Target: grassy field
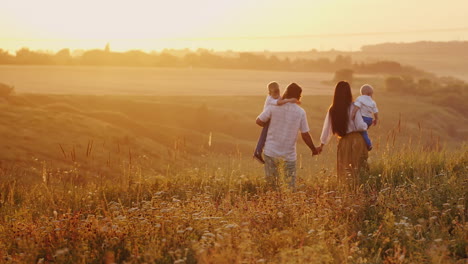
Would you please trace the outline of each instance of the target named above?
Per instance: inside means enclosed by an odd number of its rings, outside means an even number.
[[[264,96],[140,96],[23,94],[11,97],[0,105],[0,130],[2,135],[0,161],[0,260],[6,263],[315,263],[465,263],[467,259],[467,187],[468,149],[466,145],[465,116],[452,110],[410,97],[411,104],[396,95],[381,93],[375,95],[381,111],[381,124],[369,131],[376,147],[370,154],[370,173],[360,177],[360,188],[356,193],[337,183],[335,173],[336,142],[332,142],[319,157],[311,157],[303,143],[299,142],[298,191],[292,194],[286,187],[278,191],[270,191],[264,183],[263,167],[251,160],[251,154],[260,130],[253,121],[262,109]],[[312,135],[317,142],[326,110],[331,100],[329,95],[304,96],[302,106],[307,112]]]
[[[304,167],[299,193],[291,193],[285,189],[279,192],[268,191],[261,180],[263,176],[241,159],[221,159],[217,156],[206,156],[204,165],[194,163],[192,168],[171,167],[163,174],[141,174],[137,164],[123,166],[120,177],[111,179],[90,178],[86,182],[73,180],[73,176],[80,170],[62,172],[62,177],[49,177],[47,168],[43,169],[42,179],[36,179],[36,184],[19,182],[15,177],[27,175],[17,168],[2,168],[2,190],[6,195],[2,202],[1,243],[3,258],[8,263],[34,263],[42,260],[63,263],[241,263],[423,263],[462,263],[466,255],[466,150],[455,153],[389,153],[388,159],[380,160],[374,165],[370,175],[362,178],[362,189],[356,193],[347,191],[337,184],[331,173],[314,174]],[[400,159],[407,161],[403,166]]]
[[[255,117],[261,112],[264,96],[239,96],[233,97],[207,96],[188,97],[120,96],[64,95],[31,95],[12,96],[9,103],[0,105],[0,127],[2,134],[0,145],[5,151],[0,153],[1,160],[27,163],[33,159],[45,160],[53,163],[66,165],[73,155],[74,160],[109,164],[119,161],[130,154],[136,156],[145,156],[162,163],[174,155],[173,150],[174,146],[191,156],[204,154],[209,151],[216,153],[231,154],[238,152],[245,156],[250,155],[260,130],[254,123]],[[382,93],[375,97],[379,104],[381,124],[370,131],[377,153],[383,150],[390,141],[394,145],[402,145],[415,144],[430,149],[446,147],[451,150],[467,139],[466,128],[459,125],[467,122],[467,117],[448,108],[433,105],[429,102],[421,101],[417,98],[404,97],[415,102],[410,105],[398,96]],[[302,106],[307,112],[312,135],[315,139],[319,138],[326,110],[331,100],[331,96],[304,96]],[[307,155],[307,150],[300,144],[300,154]],[[212,138],[211,146],[207,145],[210,134]],[[147,166],[154,169],[161,166]]]
[[[333,79],[333,73],[272,72],[266,71],[238,70],[199,69],[155,68],[121,67],[62,66],[10,66],[0,65],[0,81],[15,86],[16,91],[20,93],[69,94],[82,94],[105,95],[114,94],[137,95],[174,96],[203,96],[207,95],[228,96],[242,96],[262,95],[266,93],[265,88],[268,82],[275,80],[284,85],[294,81],[303,84],[304,94],[330,94],[330,86],[321,82]]]
[[[351,191],[335,180],[336,140],[332,141],[320,156],[313,158],[302,142],[298,142],[298,191],[293,193],[285,186],[274,192],[265,186],[263,167],[252,160],[251,155],[260,131],[254,120],[263,108],[265,84],[274,78],[284,85],[293,80],[306,87],[302,105],[307,112],[311,133],[317,144],[325,114],[331,101],[331,75],[245,71],[94,68],[27,67],[1,68],[0,81],[16,85],[17,95],[0,101],[0,263],[466,263],[468,248],[467,237],[468,173],[467,116],[447,106],[435,105],[429,98],[395,95],[378,90],[374,96],[379,106],[381,123],[369,131],[375,146],[369,156],[370,172],[360,176],[358,191]],[[370,80],[377,85],[379,76],[360,76],[353,87]]]
[[[206,155],[201,163],[193,162],[191,168],[181,167],[173,163],[167,163],[167,170],[162,174],[141,173],[138,162],[122,164],[121,173],[117,178],[103,178],[96,175],[77,181],[73,178],[81,172],[79,168],[51,175],[49,167],[44,167],[36,178],[25,183],[21,178],[32,176],[21,168],[3,165],[0,174],[2,195],[0,229],[0,250],[4,263],[262,263],[465,263],[467,246],[466,198],[467,147],[454,152],[429,152],[418,150],[392,150],[373,162],[369,175],[362,175],[360,191],[351,192],[337,183],[332,172],[312,173],[308,164],[300,171],[299,192],[292,193],[287,189],[273,192],[267,189],[262,180],[262,173],[245,160],[238,157],[223,158],[218,155]]]

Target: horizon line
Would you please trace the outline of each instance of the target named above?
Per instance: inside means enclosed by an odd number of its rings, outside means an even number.
[[[455,28],[444,28],[422,29],[395,31],[373,32],[364,32],[342,33],[305,34],[298,35],[256,36],[219,36],[197,37],[162,37],[150,38],[152,37],[144,38],[10,38],[6,37],[0,38],[0,40],[37,40],[41,41],[56,40],[72,41],[77,40],[104,40],[108,41],[113,40],[151,40],[239,40],[244,39],[248,40],[263,39],[302,39],[307,38],[330,37],[342,37],[365,36],[394,35],[402,34],[425,33],[451,32],[462,31],[468,31],[468,27],[457,27]]]
[[[468,40],[450,40],[446,41],[424,40],[420,40],[416,41],[411,41],[407,42],[403,41],[397,42],[392,42],[390,41],[371,44],[365,44],[361,45],[359,50],[349,51],[339,49],[335,48],[331,48],[327,50],[319,50],[315,48],[310,49],[298,50],[270,50],[266,49],[258,50],[245,50],[223,49],[204,48],[204,47],[191,48],[187,47],[183,48],[172,48],[168,47],[157,50],[155,49],[151,50],[147,49],[133,49],[110,51],[113,52],[122,52],[139,51],[148,53],[157,52],[162,52],[165,50],[182,51],[187,50],[192,51],[203,50],[207,50],[213,52],[230,52],[239,53],[246,52],[281,53],[308,52],[312,51],[321,52],[347,52],[345,53],[361,52],[363,47],[368,46],[374,46],[386,44],[411,44],[424,42],[441,43],[454,43],[452,42],[464,43],[462,42],[468,43]],[[103,50],[100,48],[72,48],[64,47],[56,50],[59,51],[64,49],[68,49],[71,51],[82,51],[99,50]],[[16,51],[23,49],[27,49],[31,51],[36,51],[50,54],[51,50],[45,49],[33,49],[27,46],[22,46],[15,50]],[[113,44],[108,40],[102,39],[107,46]],[[8,49],[3,49],[0,45],[0,50],[9,52],[14,52]],[[64,40],[62,39],[40,39],[44,41],[49,40]],[[0,38],[0,41],[4,39],[6,38]]]

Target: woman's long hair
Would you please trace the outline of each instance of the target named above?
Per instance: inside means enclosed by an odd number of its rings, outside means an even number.
[[[332,104],[329,109],[329,113],[331,117],[332,126],[332,130],[334,134],[336,134],[341,137],[346,135],[349,119],[349,108],[353,100],[350,86],[348,82],[344,81],[341,81],[337,83],[335,90]]]

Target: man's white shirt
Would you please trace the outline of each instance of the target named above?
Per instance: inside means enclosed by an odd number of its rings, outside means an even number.
[[[266,143],[265,142],[264,154],[274,158],[283,158],[287,161],[293,161],[297,159],[296,152],[296,144],[298,132],[304,133],[309,132],[309,128],[305,111],[301,107],[296,104],[288,103],[281,106],[267,106],[264,110],[258,117],[262,122],[266,122],[270,120]]]

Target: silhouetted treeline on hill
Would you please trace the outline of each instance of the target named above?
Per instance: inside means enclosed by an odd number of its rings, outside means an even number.
[[[154,67],[187,67],[210,68],[267,70],[286,71],[334,72],[339,69],[350,69],[357,73],[364,73],[405,74],[418,76],[428,74],[423,71],[409,66],[404,66],[397,62],[391,61],[383,61],[368,63],[359,63],[353,62],[350,56],[337,55],[334,59],[325,58],[311,59],[291,59],[287,58],[281,59],[274,55],[257,54],[245,52],[236,53],[232,56],[227,56],[219,55],[208,50],[202,49],[192,52],[193,51],[184,52],[183,55],[177,56],[169,51],[147,53],[136,50],[124,52],[112,52],[107,45],[105,50],[101,50],[97,49],[85,51],[81,54],[73,57],[69,49],[63,49],[54,54],[33,51],[26,48],[18,50],[14,56],[5,51],[0,49],[0,64],[31,65],[80,65],[113,66]]]
[[[387,43],[363,46],[361,49],[362,52],[367,53],[396,53],[425,54],[429,53],[450,54],[455,54],[464,55],[468,54],[468,41],[459,41],[441,42],[423,41],[418,42],[408,43]]]

